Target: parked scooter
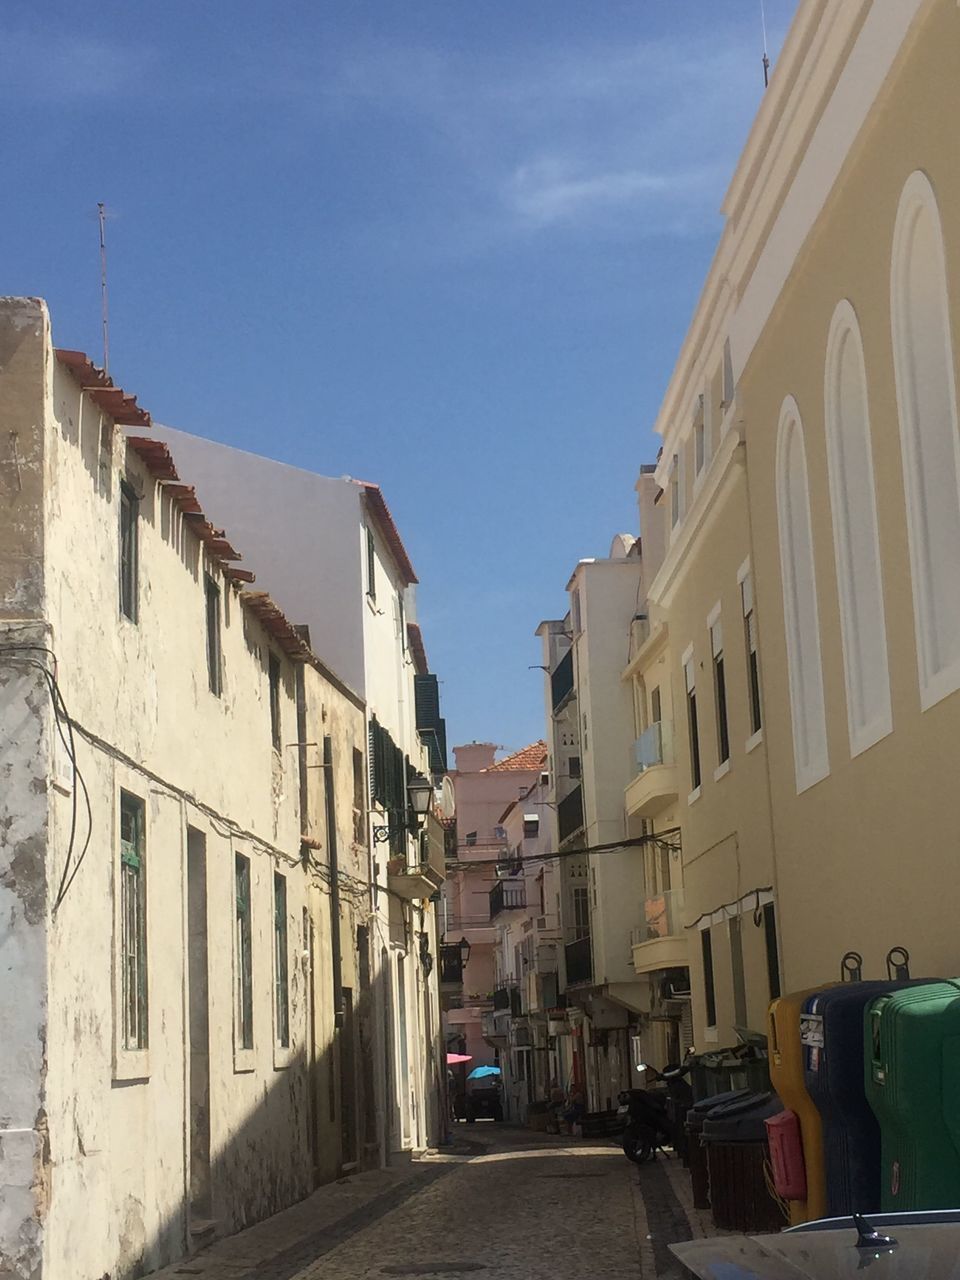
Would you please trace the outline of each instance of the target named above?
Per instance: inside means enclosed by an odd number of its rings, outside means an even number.
[[[684,1125],[686,1113],[693,1101],[693,1091],[687,1079],[692,1063],[670,1064],[661,1072],[647,1066],[644,1071],[667,1088],[654,1091],[649,1089],[631,1089],[622,1091],[618,1097],[618,1114],[625,1118],[626,1124],[622,1136],[622,1147],[627,1158],[637,1164],[644,1163],[656,1157],[657,1150],[668,1144],[682,1156],[686,1139]]]

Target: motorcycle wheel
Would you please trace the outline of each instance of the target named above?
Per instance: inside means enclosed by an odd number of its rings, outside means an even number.
[[[655,1157],[655,1150],[651,1143],[642,1138],[628,1135],[623,1137],[622,1146],[625,1155],[632,1163],[641,1164],[649,1161]]]

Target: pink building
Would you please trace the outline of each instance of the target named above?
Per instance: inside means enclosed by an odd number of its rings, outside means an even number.
[[[454,747],[456,767],[450,774],[456,796],[456,843],[450,840],[448,857],[456,857],[444,886],[444,942],[441,959],[441,985],[444,1026],[448,1051],[470,1054],[472,1060],[454,1074],[460,1091],[467,1073],[476,1066],[496,1064],[496,1050],[483,1038],[482,1015],[491,1011],[497,978],[494,955],[499,933],[495,921],[499,910],[498,868],[505,874],[512,855],[501,819],[505,811],[537,782],[546,766],[546,744],[541,740],[497,761],[495,744],[475,743]]]

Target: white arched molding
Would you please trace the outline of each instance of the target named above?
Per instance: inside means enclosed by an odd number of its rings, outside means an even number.
[[[801,418],[795,400],[788,396],[781,409],[776,454],[777,502],[785,626],[797,791],[802,792],[829,774],[829,769],[818,611],[807,471]]]
[[[903,463],[921,703],[924,710],[960,687],[960,433],[958,429],[954,363],[949,319],[945,253],[936,197],[927,175],[917,170],[908,178],[901,195],[895,227],[891,271],[891,307],[895,376]]]
[[[850,302],[844,299],[836,307],[828,336],[825,375],[825,415],[829,478],[840,611],[850,749],[852,755],[860,754],[892,730],[892,721],[881,563],[865,363],[857,316]]]

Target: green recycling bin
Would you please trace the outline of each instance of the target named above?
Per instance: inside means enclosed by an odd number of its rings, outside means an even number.
[[[886,1211],[956,1208],[960,1203],[960,980],[947,980],[906,988],[877,998],[865,1007],[865,1092],[881,1129],[881,1210]]]

